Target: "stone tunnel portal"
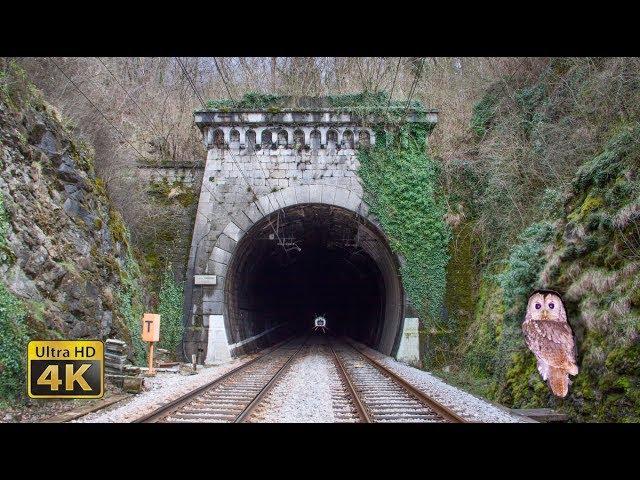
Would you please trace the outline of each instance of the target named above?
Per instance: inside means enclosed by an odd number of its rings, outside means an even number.
[[[311,330],[316,315],[326,316],[328,329],[338,335],[344,334],[389,354],[394,354],[397,349],[403,321],[404,297],[396,257],[391,251],[383,234],[376,226],[353,211],[333,205],[321,204],[298,204],[273,212],[252,226],[239,242],[228,266],[224,290],[226,310],[225,325],[231,343],[237,345],[261,332],[281,330],[279,334],[261,336],[261,348],[276,341],[283,335]]]

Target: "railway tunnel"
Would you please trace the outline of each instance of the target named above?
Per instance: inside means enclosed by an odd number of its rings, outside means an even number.
[[[419,320],[402,287],[397,256],[391,252],[387,239],[367,210],[359,168],[359,151],[386,141],[388,135],[379,135],[388,128],[387,116],[346,111],[334,105],[332,98],[290,98],[283,98],[277,109],[243,108],[206,109],[194,113],[194,121],[202,133],[207,152],[193,232],[185,290],[183,351],[186,359],[194,354],[205,363],[213,364],[272,345],[286,336],[310,328],[316,315],[324,315],[331,333],[347,335],[385,353],[412,364],[419,364]],[[437,111],[411,108],[403,110],[404,121],[424,125],[427,133],[437,124]]]
[[[404,309],[404,297],[396,257],[391,251],[384,235],[375,225],[353,211],[332,204],[300,204],[277,210],[254,224],[238,243],[228,265],[224,290],[226,310],[225,325],[232,344],[241,344],[258,333],[273,330],[275,334],[262,336],[255,346],[262,348],[289,334],[303,333],[312,327],[314,316],[322,315],[326,318],[330,332],[337,335],[346,335],[389,354],[395,353],[401,332]]]

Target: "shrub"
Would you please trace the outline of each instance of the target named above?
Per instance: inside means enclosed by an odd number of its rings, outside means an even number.
[[[25,321],[25,311],[20,301],[0,283],[0,400],[10,400],[20,395],[24,389],[25,379],[25,361],[27,344],[29,340],[27,327]]]
[[[498,92],[493,89],[487,92],[482,98],[473,108],[473,112],[471,120],[471,127],[474,133],[479,137],[483,137],[488,129],[493,118],[496,112],[499,98]]]
[[[519,236],[520,243],[512,248],[507,264],[506,270],[498,276],[500,285],[503,291],[504,301],[506,309],[506,315],[509,320],[515,321],[523,315],[526,304],[526,299],[533,289],[538,286],[538,276],[545,263],[543,250],[553,231],[552,223],[546,222],[538,222],[529,227]]]
[[[26,347],[29,339],[28,334],[28,328],[25,322],[26,312],[21,302],[6,288],[4,284],[0,283],[0,400],[11,400],[18,396],[24,388]],[[0,253],[0,265],[8,263],[12,257],[7,247],[6,237],[9,226],[7,214],[4,208],[3,197],[0,191]]]
[[[158,312],[161,316],[160,346],[173,352],[177,351],[179,345],[182,339],[183,333],[182,315],[183,311],[183,285],[175,281],[173,270],[169,264],[165,270],[163,276],[159,296],[159,303]]]

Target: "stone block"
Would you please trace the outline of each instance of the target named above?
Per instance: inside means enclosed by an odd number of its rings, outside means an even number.
[[[219,262],[214,261],[212,262],[211,263],[211,269],[216,275],[221,276],[226,276],[227,270],[227,264]]]
[[[223,301],[202,301],[202,311],[203,315],[222,314],[223,312]]]
[[[288,187],[288,188],[281,191],[281,194],[283,198],[285,206],[295,205],[297,201],[296,199],[295,192],[295,187]]]
[[[334,204],[339,206],[346,207],[348,203],[349,193],[350,193],[348,189],[342,188],[338,188],[337,187],[336,192],[334,199]]]
[[[231,253],[218,247],[214,247],[212,254],[212,258],[214,262],[221,263],[228,265],[228,263],[231,257]]]
[[[220,302],[221,304],[224,300],[224,292],[223,288],[220,288],[220,286],[215,286],[212,290],[211,294],[206,297],[207,301],[216,302]],[[214,313],[216,312],[212,312],[210,313]]]
[[[267,195],[267,196],[274,210],[278,210],[282,208],[277,197],[276,192],[272,192]]]
[[[243,234],[243,229],[233,222],[229,222],[223,231],[223,234],[231,240],[235,242],[239,241]],[[225,250],[232,251],[232,249],[228,249],[221,245]],[[236,248],[234,244],[232,248]]]
[[[308,185],[301,185],[303,186],[299,186],[295,187],[295,189],[296,199],[297,203],[309,203],[310,195],[310,189]]]
[[[361,215],[366,218],[368,217],[370,211],[370,207],[369,206],[366,202],[362,201],[359,208],[361,209],[359,211],[360,215]]]
[[[126,392],[136,394],[143,392],[144,382],[144,378],[141,376],[129,377],[131,376],[127,376],[123,378],[122,389]]]
[[[321,199],[322,203],[328,204],[332,204],[334,203],[334,199],[336,192],[336,188],[335,186],[331,186],[325,185],[322,189]]]
[[[346,203],[345,208],[347,208],[353,211],[357,211],[359,205],[361,201],[361,200],[360,196],[355,193],[352,190],[349,195],[349,197]]]
[[[218,237],[217,246],[222,249],[230,253],[234,251],[236,246],[237,242],[224,233]]]
[[[254,223],[258,221],[264,216],[258,208],[254,201],[244,210],[244,212],[250,220]]]
[[[267,215],[275,210],[271,204],[270,200],[269,200],[268,196],[261,196],[258,200],[257,202],[259,207],[261,211],[264,215]]]
[[[317,184],[314,184],[309,186],[310,190],[310,203],[321,203],[322,199],[321,195],[322,191],[322,186]]]

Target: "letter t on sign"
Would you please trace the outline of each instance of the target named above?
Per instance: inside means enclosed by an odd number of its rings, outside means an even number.
[[[144,313],[142,321],[142,337],[143,341],[150,342],[155,342],[159,341],[160,327],[160,315],[158,314]]]
[[[151,377],[155,375],[153,364],[154,342],[158,342],[160,333],[160,315],[158,314],[144,313],[142,320],[142,340],[148,342],[149,342],[149,355],[148,359],[149,363],[149,369],[148,373]]]

